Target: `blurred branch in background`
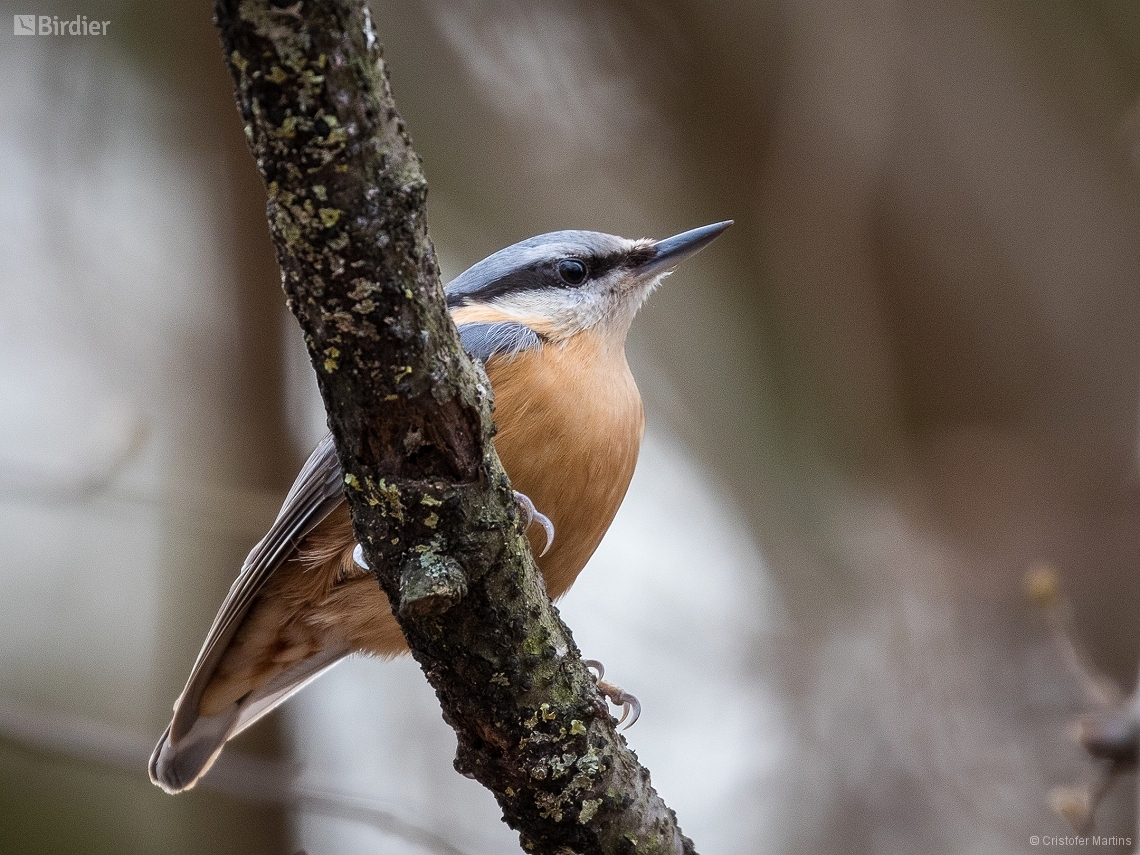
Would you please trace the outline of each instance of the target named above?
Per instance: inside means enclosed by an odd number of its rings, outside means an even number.
[[[282,420],[280,290],[264,220],[264,191],[251,169],[206,5],[90,0],[81,11],[112,22],[109,36],[97,38],[4,38],[0,178],[0,482],[0,696],[40,709],[112,723],[133,732],[158,731],[185,676],[186,663],[249,545],[271,520],[297,461]],[[25,751],[5,741],[0,746],[0,851],[92,854],[160,851],[173,855],[274,855],[288,849],[289,811],[277,804],[236,801],[207,793],[165,804],[138,766],[133,775]],[[278,743],[276,722],[269,720],[241,748],[272,757]],[[64,14],[67,8],[50,4],[36,11]]]
[[[306,812],[368,824],[380,832],[400,838],[427,852],[443,855],[466,855],[465,851],[438,834],[409,822],[366,797],[313,786],[298,779],[287,765],[229,750],[222,756],[208,775],[198,784],[199,788],[242,800],[272,804],[290,810]],[[84,718],[24,706],[0,699],[0,738],[34,751],[57,754],[76,761],[103,764],[135,774],[146,766],[153,747],[153,736],[114,727]]]
[[[1096,810],[1117,776],[1124,772],[1134,770],[1140,750],[1140,685],[1127,697],[1112,679],[1100,671],[1077,639],[1071,616],[1071,606],[1062,588],[1059,573],[1051,565],[1039,564],[1027,571],[1024,581],[1026,593],[1032,603],[1039,608],[1046,619],[1057,651],[1072,677],[1080,687],[1090,709],[1073,721],[1069,732],[1093,760],[1093,768],[1083,781],[1075,785],[1055,787],[1049,794],[1050,806],[1082,835],[1092,830]],[[1136,839],[1140,841],[1140,827]]]
[[[62,436],[58,425],[47,426],[49,437],[26,438],[0,450],[0,495],[21,496],[57,499],[84,500],[107,490],[139,455],[150,437],[150,431],[143,415],[126,401],[107,398],[82,411],[82,429],[67,437]],[[27,418],[27,410],[17,405],[6,408],[0,417],[6,417],[25,431],[46,428]],[[10,436],[17,431],[5,425],[4,433]],[[18,424],[22,416],[26,423]]]

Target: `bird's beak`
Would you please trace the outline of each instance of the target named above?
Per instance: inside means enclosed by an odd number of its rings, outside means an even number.
[[[708,225],[690,230],[656,242],[653,246],[655,254],[640,265],[637,270],[638,278],[642,280],[669,272],[687,258],[695,254],[707,246],[729,227],[734,224],[732,220]]]

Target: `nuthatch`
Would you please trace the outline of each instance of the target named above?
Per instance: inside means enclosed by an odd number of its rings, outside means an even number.
[[[456,278],[445,288],[450,311],[468,354],[483,363],[495,394],[496,449],[528,519],[544,523],[541,548],[532,529],[532,545],[550,597],[557,598],[568,590],[601,541],[625,495],[635,467],[644,426],[642,403],[623,350],[634,314],[665,275],[732,225],[730,221],[695,229],[661,241],[631,240],[591,231],[559,231],[530,238],[491,255]],[[340,660],[356,651],[386,658],[408,651],[387,599],[360,555],[343,495],[343,474],[330,437],[325,437],[304,465],[269,532],[252,550],[218,612],[174,710],[174,717],[149,761],[154,783],[171,793],[192,787],[232,738]],[[610,699],[637,708],[636,699],[606,684]]]

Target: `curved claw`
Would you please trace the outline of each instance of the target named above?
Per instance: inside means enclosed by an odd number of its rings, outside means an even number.
[[[615,685],[604,680],[605,669],[602,663],[596,660],[584,659],[581,664],[597,673],[597,687],[599,691],[609,702],[622,707],[622,714],[618,722],[618,727],[629,718],[628,722],[622,730],[627,730],[634,725],[639,718],[642,710],[641,704],[638,698]]]
[[[531,499],[521,492],[513,491],[516,500],[522,509],[526,528],[536,522],[542,527],[546,535],[546,543],[538,557],[544,556],[552,546],[555,536],[555,528],[550,519],[537,510]]]
[[[622,714],[618,722],[619,727],[629,718],[623,730],[627,730],[634,725],[639,718],[642,710],[641,703],[636,697],[617,686],[600,679],[598,685],[599,690],[606,696],[611,703],[622,706]]]
[[[370,571],[370,568],[363,554],[363,550],[361,544],[357,543],[354,548],[352,555],[352,559],[356,565],[365,570]]]

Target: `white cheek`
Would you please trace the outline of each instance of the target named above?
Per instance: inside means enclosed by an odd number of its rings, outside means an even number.
[[[539,316],[552,322],[559,337],[569,337],[598,323],[604,316],[604,300],[601,295],[585,290],[563,289],[549,289],[544,291],[518,294],[496,301],[496,307],[507,313],[523,318]]]

